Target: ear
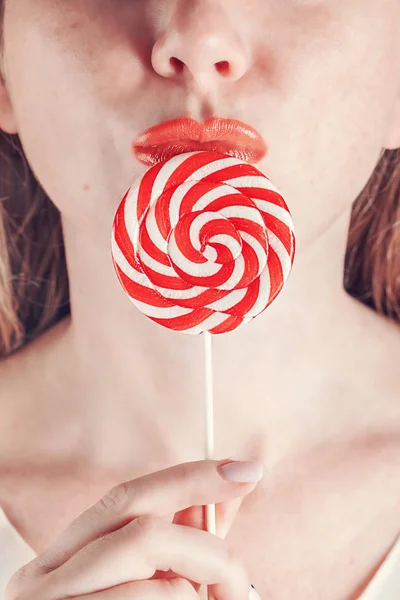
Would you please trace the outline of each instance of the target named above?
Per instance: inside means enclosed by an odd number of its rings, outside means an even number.
[[[2,72],[0,72],[0,129],[7,133],[12,134],[18,134],[18,129],[13,110],[11,99],[4,76]]]
[[[388,129],[385,136],[384,141],[383,148],[390,150],[395,150],[400,148],[400,89],[394,104],[391,116],[388,122]]]

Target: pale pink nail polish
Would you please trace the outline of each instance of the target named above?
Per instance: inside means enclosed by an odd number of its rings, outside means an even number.
[[[263,464],[259,462],[249,461],[235,461],[228,464],[224,464],[217,467],[220,474],[224,479],[235,482],[245,482],[254,483],[260,481],[263,475]]]

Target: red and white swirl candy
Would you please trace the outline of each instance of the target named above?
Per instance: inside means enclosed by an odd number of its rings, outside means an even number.
[[[137,308],[155,322],[170,329],[192,334],[198,334],[207,331],[213,334],[227,333],[250,321],[265,310],[281,291],[291,271],[295,250],[295,241],[292,218],[285,202],[277,189],[266,176],[250,164],[222,153],[198,151],[181,154],[153,166],[128,189],[115,215],[112,238],[112,255],[115,268],[122,287]]]

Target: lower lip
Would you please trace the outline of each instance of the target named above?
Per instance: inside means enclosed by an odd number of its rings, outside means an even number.
[[[175,143],[170,142],[154,146],[144,147],[133,144],[133,150],[136,157],[141,163],[147,166],[153,166],[158,163],[184,153],[202,150],[203,151],[213,151],[226,154],[233,157],[251,164],[257,164],[265,155],[267,151],[259,149],[244,147],[239,145],[232,147],[232,142],[226,143],[226,149],[223,141],[219,140],[217,143],[212,141],[203,143],[192,141],[179,141]]]

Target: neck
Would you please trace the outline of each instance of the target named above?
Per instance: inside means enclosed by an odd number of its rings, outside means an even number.
[[[343,344],[359,305],[343,291],[344,260],[350,213],[350,209],[333,221],[323,234],[311,244],[298,248],[294,269],[285,289],[272,305],[254,321],[233,333],[213,338],[215,389],[216,456],[243,455],[250,457],[281,455],[301,439],[309,439],[309,411],[316,411],[323,419],[333,409],[318,398],[322,382],[333,379],[343,366],[343,357],[337,351],[338,344]],[[202,337],[172,332],[155,324],[139,313],[120,289],[111,262],[109,244],[99,247],[85,242],[84,238],[68,224],[63,223],[71,285],[71,314],[68,360],[75,375],[77,409],[81,420],[94,435],[103,440],[115,435],[119,442],[127,438],[132,453],[132,433],[142,453],[182,457],[182,448],[191,461],[203,457],[203,432],[204,389]]]

